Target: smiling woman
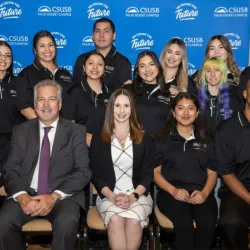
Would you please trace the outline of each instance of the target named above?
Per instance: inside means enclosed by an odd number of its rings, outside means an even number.
[[[154,171],[154,180],[159,188],[157,195],[157,205],[160,211],[173,222],[175,231],[175,241],[177,250],[190,249],[202,249],[206,250],[211,249],[215,233],[215,226],[217,218],[217,211],[215,198],[213,194],[213,189],[216,183],[217,175],[215,171],[215,166],[211,165],[212,160],[210,152],[212,143],[212,138],[209,130],[205,127],[199,114],[200,108],[198,99],[194,95],[184,92],[178,94],[172,102],[172,112],[164,129],[159,135],[157,142],[157,151],[158,166]],[[194,222],[196,223],[196,231],[193,227]]]
[[[19,83],[24,83],[21,79],[13,76],[13,59],[12,50],[9,44],[4,41],[0,41],[0,118],[1,122],[0,123],[0,173],[2,173],[2,167],[8,156],[10,147],[10,141],[13,127],[18,124],[25,120],[20,113],[19,108]],[[2,184],[0,180],[0,187]]]
[[[36,118],[36,114],[34,108],[33,89],[36,84],[41,81],[46,79],[50,79],[59,83],[62,87],[62,91],[63,99],[67,91],[71,88],[73,84],[70,73],[66,70],[60,67],[56,63],[56,41],[52,34],[46,30],[42,30],[37,32],[33,38],[33,50],[35,57],[33,63],[22,70],[19,74],[19,76],[23,76],[27,81],[27,84],[22,86],[21,91],[21,104],[23,109],[22,114],[28,119]]]
[[[152,135],[156,134],[164,126],[168,116],[168,109],[170,101],[170,94],[168,90],[166,90],[165,85],[163,74],[163,70],[159,61],[156,55],[153,51],[144,51],[138,54],[136,64],[134,70],[134,80],[132,84],[125,85],[126,89],[130,90],[135,99],[136,103],[136,107],[138,118],[144,129]]]

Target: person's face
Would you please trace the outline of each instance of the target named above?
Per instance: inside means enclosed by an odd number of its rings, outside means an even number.
[[[217,57],[224,61],[225,62],[227,62],[228,54],[228,53],[224,47],[223,46],[221,42],[217,39],[216,39],[212,41],[209,48],[208,55],[209,58],[216,57]]]
[[[170,45],[166,52],[164,60],[166,67],[173,68],[178,68],[182,61],[182,51],[179,45],[175,44],[171,44],[173,45]]]
[[[36,46],[36,51],[35,49],[36,56],[41,63],[45,62],[52,62],[55,57],[56,53],[56,48],[51,38],[47,37],[43,37],[39,39]]]
[[[113,32],[111,28],[111,26],[109,22],[99,22],[101,23],[97,23],[95,29],[93,33],[92,38],[94,42],[96,47],[99,49],[104,49],[108,48],[112,46],[113,40],[115,40],[116,36],[116,33]]]
[[[131,107],[130,102],[128,96],[124,95],[119,95],[116,99],[114,103],[114,119],[116,123],[123,123],[128,122],[131,114]]]
[[[157,67],[154,62],[150,56],[146,55],[147,56],[143,56],[139,61],[138,66],[138,72],[140,76],[144,81],[146,83],[152,84],[156,84],[156,79],[158,75],[159,71]]]
[[[12,59],[12,55],[10,49],[8,47],[4,46],[0,46],[0,71],[5,72],[6,72],[9,67],[10,67]]]
[[[196,106],[195,105],[192,100],[186,99],[184,98],[180,100],[175,107],[174,111],[173,109],[173,114],[177,122],[177,125],[185,126],[189,126],[192,125],[198,115],[198,111]]]
[[[39,118],[45,125],[49,125],[53,123],[59,116],[59,112],[61,108],[61,101],[58,100],[57,93],[57,88],[53,86],[42,86],[37,89],[37,99],[35,102],[35,110]]]
[[[87,78],[92,79],[99,79],[103,76],[104,72],[104,62],[101,56],[97,55],[91,55],[87,60],[85,64],[84,70],[87,76]]]
[[[207,67],[205,70],[205,75],[206,81],[207,81],[209,85],[214,86],[218,86],[221,81],[222,75],[221,71],[217,68],[213,67]]]

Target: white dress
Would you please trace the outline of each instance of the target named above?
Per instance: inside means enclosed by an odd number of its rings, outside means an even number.
[[[133,169],[133,145],[131,140],[129,136],[127,136],[124,149],[123,150],[121,146],[116,137],[114,137],[111,143],[111,151],[114,169],[116,178],[116,182],[115,187],[113,191],[116,194],[121,193],[131,194],[134,190],[132,179]],[[117,214],[122,217],[129,218],[137,219],[141,224],[142,228],[146,225],[146,221],[147,217],[151,214],[152,210],[152,205],[153,201],[149,193],[147,197],[143,195],[127,209],[123,209],[118,207],[106,198],[102,199],[98,196],[96,202],[96,206],[98,211],[101,215],[104,221],[105,226],[107,227],[109,220],[112,215]]]

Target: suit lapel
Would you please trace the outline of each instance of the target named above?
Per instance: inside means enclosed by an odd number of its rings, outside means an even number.
[[[62,146],[65,139],[65,128],[63,120],[60,117],[58,123],[54,140],[52,151],[50,162],[50,170],[53,167],[54,163],[59,151],[60,151],[61,147]]]
[[[40,136],[39,125],[39,121],[37,118],[32,125],[30,131],[30,136],[29,141],[31,145],[32,159],[32,167],[35,167],[38,159],[40,143]]]

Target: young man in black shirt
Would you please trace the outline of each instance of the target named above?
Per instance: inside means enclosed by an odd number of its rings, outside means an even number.
[[[222,233],[223,249],[241,249],[248,250],[248,232],[250,224],[250,142],[250,80],[248,80],[243,95],[246,100],[246,102],[244,110],[238,112],[236,115],[225,121],[219,126],[216,135],[216,155],[218,168],[218,172],[221,176],[225,185],[220,188],[219,193],[221,197],[220,220],[220,225]]]
[[[126,81],[131,79],[131,65],[128,59],[117,51],[116,47],[113,44],[113,42],[116,38],[115,25],[110,19],[106,18],[101,18],[94,23],[93,30],[92,38],[94,42],[96,47],[96,51],[102,54],[105,58],[105,74],[103,78],[104,84],[112,91],[122,86]],[[85,58],[91,51],[80,55],[77,59],[74,67],[73,78],[75,82],[80,84],[84,73],[83,68],[83,63]]]

